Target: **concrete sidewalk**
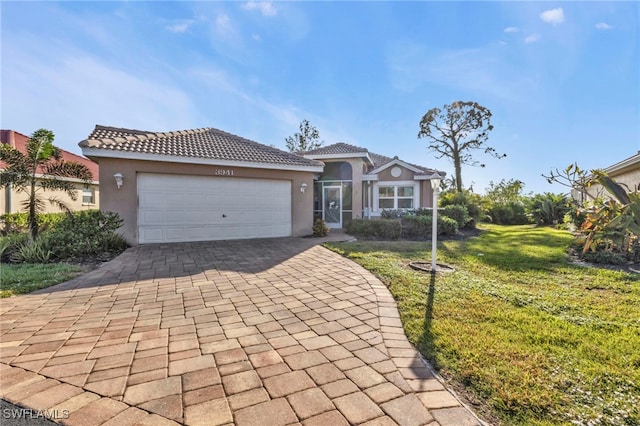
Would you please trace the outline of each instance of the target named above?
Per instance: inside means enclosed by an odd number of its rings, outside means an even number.
[[[445,388],[406,340],[393,298],[381,282],[358,265],[316,244],[323,240],[299,238],[272,239],[142,246],[130,249],[116,259],[86,275],[35,294],[2,300],[0,310],[0,397],[70,425],[186,424],[191,425],[325,425],[372,424],[427,425],[477,425],[481,422]]]

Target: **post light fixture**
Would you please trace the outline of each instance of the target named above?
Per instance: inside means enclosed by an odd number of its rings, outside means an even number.
[[[116,172],[113,176],[116,182],[117,189],[119,189],[122,187],[123,183],[123,174],[119,172],[117,174]]]
[[[301,193],[305,193],[305,191],[308,185],[307,184],[303,182],[300,187],[300,191]]]
[[[434,173],[430,179],[433,195],[433,204],[432,227],[432,251],[431,272],[435,274],[436,270],[437,239],[437,233],[438,225],[437,227],[438,205],[438,195],[441,179],[440,175],[438,173]]]

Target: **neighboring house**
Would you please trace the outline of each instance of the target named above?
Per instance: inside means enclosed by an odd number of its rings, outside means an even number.
[[[604,172],[618,183],[625,185],[632,192],[637,190],[640,191],[640,151],[634,155],[621,161],[603,169]],[[572,191],[572,197],[578,201],[586,201],[592,197],[610,197],[607,192],[600,184],[592,184],[586,191],[589,195],[576,191]]]
[[[380,216],[383,209],[411,209],[432,207],[432,192],[430,180],[436,173],[441,179],[446,173],[402,161],[396,157],[392,158],[370,152],[366,149],[342,143],[338,143],[303,153],[304,157],[321,161],[325,164],[323,171],[314,185],[314,214],[316,218],[322,218],[329,227],[341,228],[353,218],[368,218]]]
[[[61,191],[48,191],[40,192],[43,198],[54,197],[64,202],[73,211],[99,208],[99,169],[98,164],[88,159],[61,149],[62,155],[62,159],[66,161],[71,161],[83,164],[88,167],[92,175],[92,181],[88,184],[79,179],[64,178],[75,183],[78,198],[74,201],[65,193]],[[28,199],[28,194],[23,192],[19,192],[9,186],[0,188],[0,214],[9,213],[21,212],[25,211],[23,203]],[[29,137],[13,130],[0,130],[0,140],[2,144],[7,144],[23,153],[26,153],[26,147]],[[44,212],[60,212],[59,207],[45,201]],[[6,168],[6,164],[0,161],[0,173]],[[38,169],[36,176],[41,177],[42,175]]]
[[[343,144],[337,144],[300,155],[286,152],[213,128],[160,133],[108,127],[98,125],[85,141],[80,142],[83,154],[99,163],[101,172],[101,208],[105,211],[115,211],[125,220],[121,234],[132,244],[297,236],[310,235],[314,217],[323,217],[333,228],[342,226],[354,217],[379,214],[381,208],[412,208],[430,205],[431,191],[427,178],[435,171],[370,153],[363,149]]]

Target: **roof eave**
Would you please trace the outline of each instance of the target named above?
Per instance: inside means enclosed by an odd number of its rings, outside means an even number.
[[[148,161],[170,162],[188,164],[197,164],[217,166],[253,168],[294,171],[321,173],[324,169],[323,164],[313,165],[277,164],[273,163],[253,162],[230,160],[166,155],[109,150],[97,148],[82,146],[83,155],[99,163],[99,158],[111,158]]]

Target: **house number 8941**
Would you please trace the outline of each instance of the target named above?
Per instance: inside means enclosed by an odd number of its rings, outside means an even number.
[[[217,176],[232,176],[234,175],[234,171],[230,169],[215,169],[214,174]]]

